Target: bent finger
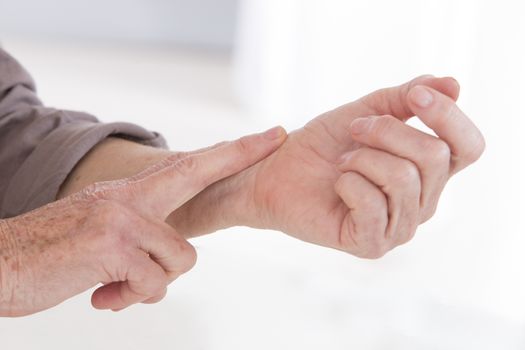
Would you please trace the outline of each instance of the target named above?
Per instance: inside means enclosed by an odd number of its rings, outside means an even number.
[[[483,152],[485,147],[485,141],[480,131],[468,117],[462,112],[451,98],[435,90],[428,87],[419,85],[411,89],[409,93],[409,103],[411,107],[425,125],[434,130],[438,137],[445,141],[448,144],[451,151],[451,174],[454,174],[477,160]]]
[[[167,293],[167,288],[165,288],[163,292],[153,297],[146,300],[142,301],[143,304],[152,304],[157,303],[164,299]]]
[[[169,225],[162,222],[163,223],[152,223],[142,230],[142,233],[138,234],[137,241],[137,247],[149,255],[149,257],[163,268],[168,278],[168,283],[173,282],[177,277],[191,269],[196,264],[197,254],[195,248],[185,239],[180,235]]]
[[[377,258],[383,255],[388,249],[385,236],[386,228],[388,223],[387,200],[383,193],[373,184],[363,176],[355,172],[346,172],[340,176],[335,185],[335,190],[346,205],[349,210],[344,219],[339,234],[339,245],[337,248],[348,252],[356,256],[366,258]]]
[[[395,245],[404,243],[410,240],[419,222],[420,182],[419,173],[415,165],[408,160],[398,157],[386,152],[369,148],[362,148],[349,153],[344,157],[344,161],[339,165],[339,169],[344,172],[350,171],[357,172],[374,184],[385,194],[388,200],[388,224],[386,230],[386,239],[390,241]]]
[[[421,176],[421,196],[420,201],[421,221],[426,221],[434,212],[441,193],[449,177],[450,157],[450,149],[444,141],[432,135],[427,134],[406,124],[391,116],[359,118],[351,124],[352,138],[358,142],[373,148],[382,150],[413,162],[417,167]]]
[[[110,283],[98,288],[93,294],[91,300],[93,306],[98,309],[106,309],[119,310],[151,298],[162,293],[167,284],[167,277],[163,269],[145,254],[140,254],[127,262],[128,266],[122,267],[126,270],[126,280]]]

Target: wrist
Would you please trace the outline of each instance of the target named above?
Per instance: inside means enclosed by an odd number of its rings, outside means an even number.
[[[234,226],[255,226],[256,218],[256,211],[254,199],[254,178],[258,164],[257,164],[237,174],[216,183],[210,186],[169,216],[167,222],[171,225],[176,228],[178,232],[186,238],[193,237],[214,232],[218,230]]]

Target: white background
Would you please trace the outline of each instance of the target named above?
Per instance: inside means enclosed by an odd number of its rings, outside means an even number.
[[[209,47],[215,49],[230,50],[233,43],[235,23],[238,0],[109,0],[92,0],[88,1],[72,0],[48,0],[44,1],[32,0],[2,0],[0,4],[0,29],[2,33],[0,40],[11,34],[44,37],[89,41],[135,42],[140,41],[161,44],[172,44]]]
[[[48,311],[23,319],[0,319],[0,335],[4,349],[120,348],[245,349],[525,349],[525,231],[523,227],[525,163],[524,119],[525,82],[524,12],[519,1],[325,1],[241,1],[233,57],[224,50],[228,45],[204,44],[206,40],[194,40],[194,48],[188,47],[188,40],[153,38],[138,37],[135,41],[116,35],[116,28],[89,40],[81,35],[70,35],[78,30],[74,22],[62,24],[53,35],[19,30],[12,24],[1,38],[5,48],[21,60],[34,75],[45,103],[64,108],[89,111],[105,121],[126,120],[163,132],[173,149],[192,149],[279,124],[295,129],[322,112],[381,87],[401,83],[419,74],[454,75],[463,86],[459,103],[485,134],[488,149],[480,161],[451,180],[434,219],[419,228],[416,239],[377,261],[363,261],[336,251],[306,244],[276,232],[236,228],[193,240],[200,257],[196,267],[172,286],[167,299],[156,306],[138,306],[118,314],[90,310],[88,292]],[[154,13],[159,5],[153,2],[149,13]]]

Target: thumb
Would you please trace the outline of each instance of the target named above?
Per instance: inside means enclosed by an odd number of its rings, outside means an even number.
[[[128,188],[137,207],[144,214],[164,221],[168,215],[208,186],[222,179],[237,173],[265,158],[279,147],[286,138],[286,131],[281,127],[275,127],[263,133],[246,136],[234,141],[224,142],[210,148],[198,152],[176,154],[168,158],[130,179]]]

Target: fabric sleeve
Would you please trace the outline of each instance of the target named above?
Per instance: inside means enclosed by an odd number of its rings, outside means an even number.
[[[34,82],[25,69],[12,57],[0,48],[0,218],[12,217],[39,207],[55,200],[60,187],[79,160],[95,146],[110,135],[120,137],[146,145],[166,148],[167,144],[162,136],[157,133],[148,131],[136,125],[121,122],[104,124],[99,122],[95,117],[86,113],[62,110],[45,107],[37,97]]]

